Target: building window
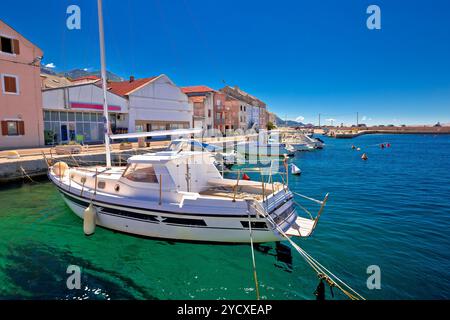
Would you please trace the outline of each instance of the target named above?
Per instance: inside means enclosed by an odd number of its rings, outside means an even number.
[[[18,77],[14,75],[9,75],[3,74],[1,78],[2,82],[3,93],[6,94],[19,94],[19,88]]]
[[[6,120],[1,122],[1,128],[3,137],[4,136],[14,136],[23,135],[25,134],[24,129],[24,122],[20,120]]]
[[[18,54],[20,53],[19,42],[17,39],[13,39],[6,37],[1,36],[0,39],[0,51],[4,53],[13,54]]]
[[[208,109],[208,117],[211,118],[211,111],[212,110]]]

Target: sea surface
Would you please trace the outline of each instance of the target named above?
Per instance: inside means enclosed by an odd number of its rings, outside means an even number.
[[[300,177],[290,177],[289,186],[297,192],[319,198],[330,192],[328,204],[312,237],[294,240],[312,256],[368,299],[450,299],[450,135],[367,135],[349,140],[324,139],[327,145],[323,150],[299,153],[291,160],[304,171]],[[34,183],[26,183],[0,189],[0,299],[255,299],[250,245],[219,245],[186,243],[152,240],[116,233],[99,227],[91,238],[83,235],[82,222],[66,206],[54,187],[44,179]],[[288,242],[277,248],[274,244],[265,244],[258,247],[255,253],[260,292],[263,299],[313,299],[318,280],[316,274],[293,249],[290,254]],[[69,264],[81,267],[81,290],[69,290],[66,285]],[[366,283],[369,276],[366,269],[372,265],[379,266],[381,288],[369,290]],[[334,298],[327,289],[327,299],[345,299],[343,295],[334,290]],[[318,210],[297,197],[298,201],[314,212]],[[391,148],[380,149],[380,143],[391,143]],[[368,161],[361,160],[362,151],[368,154]],[[361,152],[350,148],[352,144],[361,148]]]

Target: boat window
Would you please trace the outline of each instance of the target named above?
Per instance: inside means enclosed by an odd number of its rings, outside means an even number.
[[[186,145],[185,142],[181,141],[172,141],[168,148],[170,149],[168,150],[175,151],[180,151],[180,149],[184,147]]]
[[[157,177],[155,173],[155,171],[152,165],[150,164],[130,164],[124,173],[124,177],[129,180],[137,182],[154,183],[158,183]]]

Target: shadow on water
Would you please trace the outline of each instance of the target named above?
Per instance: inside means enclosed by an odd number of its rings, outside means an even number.
[[[287,272],[292,273],[293,269],[292,260],[292,255],[291,248],[280,242],[276,242],[275,246],[266,244],[255,244],[255,250],[256,250],[266,255],[275,257],[276,261],[275,260],[274,266],[283,270]]]
[[[3,270],[8,282],[6,286],[15,288],[15,294],[3,296],[2,299],[67,299],[89,299],[98,300],[121,299],[158,299],[146,292],[130,279],[117,272],[97,267],[87,260],[74,256],[67,251],[56,248],[28,243],[27,245],[11,246],[6,257],[8,264]],[[81,289],[67,289],[66,281],[73,273],[67,273],[67,268],[71,263],[81,267]]]

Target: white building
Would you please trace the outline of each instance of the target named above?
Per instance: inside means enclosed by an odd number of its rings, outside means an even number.
[[[189,103],[188,98],[165,74],[159,75],[161,76],[139,79],[130,76],[130,80],[121,82],[112,82],[108,84],[109,91],[127,99],[128,103],[128,132],[134,132],[151,131],[192,127],[193,111],[192,105]]]
[[[260,127],[260,110],[259,106],[247,105],[247,124],[249,128],[253,127],[254,126],[258,128]]]
[[[101,143],[104,139],[103,135],[104,131],[103,108],[103,93],[102,89],[99,85],[92,83],[73,85],[64,87],[45,89],[42,90],[44,117],[44,137],[46,144],[51,144],[66,143],[70,141],[97,142]],[[128,127],[128,101],[124,97],[108,92],[107,97],[109,108],[109,117],[111,125],[111,130],[115,133],[119,133],[126,132]]]

